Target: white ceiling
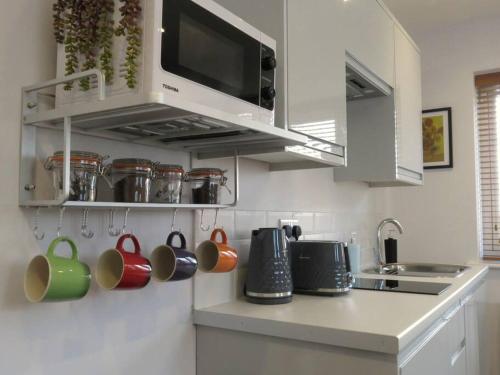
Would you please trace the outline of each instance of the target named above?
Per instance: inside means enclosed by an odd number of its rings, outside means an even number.
[[[384,2],[394,14],[399,21],[410,34],[420,34],[435,30],[452,26],[478,18],[500,16],[500,0],[384,0]]]

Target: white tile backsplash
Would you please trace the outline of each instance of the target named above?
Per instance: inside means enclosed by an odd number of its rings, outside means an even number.
[[[195,276],[194,283],[194,300],[195,308],[203,308],[214,304],[214,302],[219,303],[229,302],[237,297],[238,293],[237,289],[240,284],[238,280],[238,270],[227,273],[207,273],[202,271],[198,271]]]
[[[310,212],[298,212],[300,213],[295,213],[293,218],[299,220],[298,224],[301,228],[303,234],[312,233],[314,232],[314,213]]]
[[[357,233],[356,238],[362,249],[368,249],[372,251],[375,246],[374,228],[376,224],[375,216],[369,212],[357,214],[358,220],[354,220],[344,212],[303,212],[281,211],[256,211],[227,209],[219,211],[217,225],[224,228],[232,245],[241,249],[241,266],[246,266],[250,244],[251,231],[263,227],[274,227],[279,225],[279,219],[293,218],[298,219],[303,231],[301,239],[332,240],[348,242],[353,231]],[[205,210],[203,221],[205,225],[210,225],[210,231],[202,231],[200,227],[201,210],[197,210],[195,217],[195,245],[204,240],[209,239],[213,226],[215,210]]]
[[[328,233],[323,233],[323,238],[324,240],[335,241],[343,242],[344,241],[342,236],[340,233],[336,232],[332,232]]]
[[[235,234],[234,239],[240,240],[247,239],[251,239],[251,231],[266,226],[267,216],[266,211],[235,211]]]
[[[224,229],[229,239],[230,239],[234,238],[235,228],[235,211],[233,210],[219,210],[219,212],[217,218],[217,227]]]
[[[215,216],[216,210],[205,210],[203,214],[203,226],[210,226],[210,229],[207,231],[203,231],[200,224],[201,222],[201,214],[202,210],[196,210],[195,215],[194,223],[195,243],[197,244],[204,240],[209,239],[214,226]],[[230,209],[224,210],[219,210],[217,217],[217,228],[223,228],[227,235],[228,239],[233,239],[235,235],[235,211]]]
[[[194,308],[199,309],[214,305],[231,301],[242,296],[247,273],[247,267],[242,267],[228,273],[213,273],[197,272],[194,278]]]
[[[231,242],[231,246],[235,247],[237,249],[238,255],[238,268],[245,267],[247,266],[251,241],[250,239],[246,239],[242,240],[234,240]]]
[[[316,233],[320,233],[331,232],[333,228],[332,225],[332,214],[330,213],[315,213],[314,216],[314,232]]]
[[[267,214],[267,226],[270,227],[278,227],[280,223],[280,219],[294,219],[293,214],[294,213],[290,211],[288,212],[284,212],[268,211]]]
[[[302,240],[325,240],[348,241],[352,231],[357,231],[357,240],[361,247],[361,268],[365,269],[375,264],[375,243],[374,232],[377,222],[377,216],[370,212],[357,212],[353,214],[345,211],[327,212],[264,210],[220,210],[218,218],[218,226],[223,226],[228,236],[230,244],[237,249],[239,258],[237,269],[227,274],[215,274],[198,272],[195,278],[195,308],[201,308],[230,301],[241,296],[245,280],[251,241],[251,231],[263,227],[278,227],[280,219],[297,219],[303,231]],[[212,229],[215,210],[204,211],[204,224],[211,224],[211,229],[207,232],[202,232],[199,226],[201,211],[197,210],[195,217],[194,242],[198,243],[209,238]]]
[[[305,234],[302,239],[305,240],[309,240],[313,241],[318,240],[323,240],[325,239],[323,234],[319,234],[317,233],[315,234]]]

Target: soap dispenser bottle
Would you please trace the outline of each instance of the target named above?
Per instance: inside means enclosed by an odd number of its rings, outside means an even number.
[[[352,232],[350,240],[348,244],[348,251],[351,268],[351,272],[354,274],[357,274],[361,272],[360,268],[361,266],[361,255],[360,246],[357,242],[356,237],[356,232]]]

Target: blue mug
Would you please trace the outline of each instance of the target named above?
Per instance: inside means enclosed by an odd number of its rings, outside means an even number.
[[[198,263],[195,254],[186,249],[186,240],[184,236],[181,232],[175,231],[168,235],[166,245],[159,246],[153,250],[150,259],[152,267],[152,274],[153,278],[159,281],[178,281],[191,278],[196,272],[198,267]],[[180,246],[175,246],[172,244],[175,237],[178,237],[180,241]]]

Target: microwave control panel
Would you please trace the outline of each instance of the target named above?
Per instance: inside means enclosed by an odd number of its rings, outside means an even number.
[[[261,66],[260,99],[260,106],[265,109],[272,110],[274,109],[274,100],[276,95],[275,84],[275,74],[277,62],[274,50],[264,45],[261,45]]]

